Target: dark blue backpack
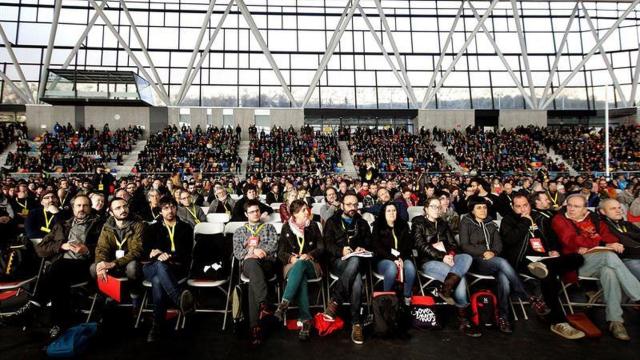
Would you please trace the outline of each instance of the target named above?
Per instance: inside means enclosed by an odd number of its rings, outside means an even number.
[[[94,322],[90,323],[85,323],[72,327],[67,330],[58,338],[48,345],[47,350],[47,356],[55,358],[64,358],[77,356],[83,352],[87,347],[91,338],[97,333],[97,323]]]

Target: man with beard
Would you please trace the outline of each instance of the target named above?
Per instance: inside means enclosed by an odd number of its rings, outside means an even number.
[[[53,190],[44,192],[40,203],[40,207],[31,210],[25,222],[25,233],[29,239],[40,239],[45,237],[49,233],[50,233],[54,225],[61,220],[61,215],[57,205],[59,200]]]

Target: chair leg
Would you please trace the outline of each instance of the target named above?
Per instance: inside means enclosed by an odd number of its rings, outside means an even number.
[[[226,324],[229,311],[230,297],[230,296],[232,289],[232,282],[230,278],[229,283],[228,291],[226,293],[225,311],[224,313],[222,329],[224,331],[226,328]]]
[[[138,314],[136,320],[134,327],[135,328],[137,329],[139,326],[140,321],[143,311],[146,306],[148,295],[148,290],[145,289],[145,291],[143,297]]]
[[[529,320],[526,310],[523,303],[522,299],[518,298],[519,302],[523,315],[523,316],[525,320]]]
[[[90,320],[96,304],[98,296],[98,293],[94,294],[91,306],[88,313],[85,323],[88,323]]]
[[[513,300],[511,299],[509,299],[509,303],[513,314],[514,315],[514,319],[515,321],[519,321],[519,319],[515,310],[515,308],[513,304]]]
[[[568,285],[561,281],[562,292],[563,292],[568,307],[571,314],[574,314],[574,312],[572,304],[568,294],[567,289]]]

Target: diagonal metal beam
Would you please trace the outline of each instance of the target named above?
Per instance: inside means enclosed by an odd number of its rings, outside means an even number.
[[[537,107],[538,105],[535,93],[535,87],[533,82],[531,70],[528,56],[527,45],[525,40],[525,36],[523,31],[522,26],[520,15],[517,7],[516,0],[511,0],[513,15],[519,40],[523,58],[523,61],[529,86],[531,100],[533,104]]]
[[[195,78],[197,74],[200,70],[205,60],[208,56],[211,48],[222,26],[234,3],[234,0],[230,0],[217,25],[214,31],[207,44],[202,52],[197,64],[189,76],[187,82],[183,85],[184,89],[181,96],[177,99],[176,105],[179,105],[183,100],[187,92]]]
[[[297,103],[290,90],[284,78],[258,28],[248,8],[244,2],[244,0],[236,0],[236,4],[250,28],[250,30],[264,53],[281,85],[282,88],[288,98],[294,107],[297,107]]]
[[[9,41],[3,28],[0,22],[0,36],[2,39],[5,47],[11,59],[15,69],[21,82],[25,89],[26,93],[30,100],[26,103],[35,103],[25,76],[15,54],[13,50],[11,42]]]
[[[197,38],[188,64],[183,78],[182,85],[180,88],[177,99],[181,99],[186,90],[185,84],[186,84],[192,71],[193,71],[193,66],[203,41],[204,35],[208,27],[211,17],[216,1],[211,1],[206,14],[203,20],[200,31]],[[233,3],[233,0],[230,0],[230,3]]]
[[[630,104],[635,104],[637,107],[636,100],[636,95],[638,82],[640,81],[640,43],[638,47],[639,49],[638,54],[636,59],[635,70],[633,78],[631,94],[629,100]]]
[[[423,109],[427,107],[429,103],[441,87],[444,82],[452,71],[456,64],[468,47],[471,42],[475,37],[477,33],[483,25],[486,20],[493,11],[493,10],[500,0],[493,0],[482,17],[478,22],[473,30],[471,34],[466,40],[462,47],[458,52],[449,66],[445,72],[445,74],[441,77],[432,93],[426,98],[422,105]],[[470,1],[468,5],[471,5]]]
[[[376,6],[383,25],[388,38],[392,47],[398,65],[402,73],[407,90],[409,93],[409,98],[416,107],[417,100],[407,73],[405,65],[401,57],[397,46],[384,12],[380,2],[380,0],[374,0]]]
[[[441,67],[448,47],[452,40],[458,22],[463,12],[464,6],[466,0],[463,0],[454,19],[453,23],[441,52],[436,66],[433,71],[431,78],[429,81],[428,88],[423,98],[421,107],[424,108],[425,107],[433,86],[432,86]]]
[[[40,80],[38,86],[38,97],[37,101],[44,96],[45,89],[47,81],[48,74],[48,70],[50,63],[52,55],[55,39],[57,32],[59,21],[60,14],[61,10],[62,0],[56,0],[55,2],[53,18],[47,47],[44,60],[41,69]]]
[[[91,4],[103,21],[113,34],[135,64],[138,69],[144,78],[148,81],[150,85],[155,91],[161,99],[166,105],[169,105],[169,100],[162,91],[157,85],[152,77],[148,73],[144,67],[139,60],[132,51],[128,44],[121,36],[106,15],[102,9],[100,9],[95,0],[89,0]]]
[[[309,101],[317,85],[319,80],[323,73],[338,44],[358,5],[361,0],[350,0],[351,4],[349,6],[349,0],[346,4],[340,19],[334,31],[331,39],[315,74],[310,84],[304,99],[302,103],[302,107],[305,107]]]
[[[578,2],[576,2],[571,14],[560,44],[555,56],[554,62],[550,70],[550,73],[546,83],[544,91],[540,99],[539,107],[546,99],[555,75],[557,71],[560,59],[565,46],[566,46],[569,33],[573,22],[578,11]]]
[[[406,95],[411,100],[413,105],[417,107],[417,103],[415,100],[415,95],[413,99],[409,91],[406,84],[396,68],[392,60],[374,29],[369,19],[361,5],[358,5],[358,9],[365,23],[369,29],[385,58],[394,75],[398,81]]]
[[[567,85],[580,70],[585,64],[595,53],[600,45],[606,41],[611,34],[615,31],[622,21],[624,21],[629,14],[638,4],[640,0],[634,0],[618,19],[614,23],[609,29],[592,48],[587,54],[568,76],[543,104],[540,109],[546,108],[564,89]]]
[[[29,98],[21,89],[17,87],[17,86],[4,72],[0,70],[0,78],[2,78],[5,82],[5,83],[9,85],[20,98],[26,103],[30,103],[31,100]]]
[[[521,94],[531,109],[535,109],[534,103],[529,95],[527,94],[520,81],[506,60],[502,52],[497,45],[494,39],[486,27],[482,22],[481,26],[486,36],[492,45],[496,53],[507,70],[513,81],[521,93]],[[479,15],[475,8],[471,2],[469,2],[469,6],[471,9],[477,21],[481,21]]]
[[[600,53],[609,73],[612,80],[614,84],[615,89],[618,93],[622,102],[623,107],[627,106],[626,98],[623,93],[619,82],[617,77],[614,72],[610,62],[601,42],[598,47]],[[583,11],[591,32],[595,40],[598,44],[599,39],[596,31],[590,16],[589,17],[588,11],[582,2],[580,1]]]
[[[140,34],[137,27],[134,22],[132,17],[124,0],[120,0],[122,7],[133,32],[138,42],[144,56],[157,83],[159,88],[167,99],[169,98],[164,85],[157,71]]]

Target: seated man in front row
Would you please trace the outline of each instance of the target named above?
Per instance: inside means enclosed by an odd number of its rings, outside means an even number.
[[[248,223],[236,230],[233,236],[233,250],[235,258],[241,262],[242,272],[249,280],[248,290],[249,314],[249,321],[251,329],[251,342],[254,347],[262,344],[262,331],[259,325],[259,320],[270,314],[267,302],[267,279],[272,276],[278,245],[278,235],[275,228],[272,224],[261,223],[261,207],[258,200],[252,198],[244,201],[244,216],[248,218]]]
[[[624,253],[624,247],[610,231],[605,223],[598,216],[587,209],[587,200],[582,194],[573,194],[566,198],[567,208],[566,213],[561,213],[555,216],[552,221],[552,227],[558,236],[564,254],[578,253],[584,256],[584,264],[577,273],[581,276],[599,278],[604,294],[606,306],[606,319],[609,323],[609,329],[615,338],[626,341],[631,340],[623,324],[621,301],[621,288],[634,301],[640,300],[640,283],[626,267],[618,255]]]
[[[90,271],[93,278],[103,281],[107,280],[107,274],[118,277],[126,276],[131,282],[131,295],[135,309],[139,305],[137,301],[139,293],[139,281],[141,277],[141,266],[140,261],[143,250],[143,237],[145,225],[142,221],[137,221],[130,215],[129,204],[125,199],[115,197],[110,203],[108,211],[111,216],[107,220],[100,235],[96,249],[95,263],[91,266]]]
[[[624,252],[620,256],[625,264],[636,278],[640,280],[640,228],[628,221],[624,220],[622,206],[618,200],[609,198],[601,201],[599,205],[600,214],[604,216],[605,223],[607,224],[608,228],[619,240],[624,247]]]

